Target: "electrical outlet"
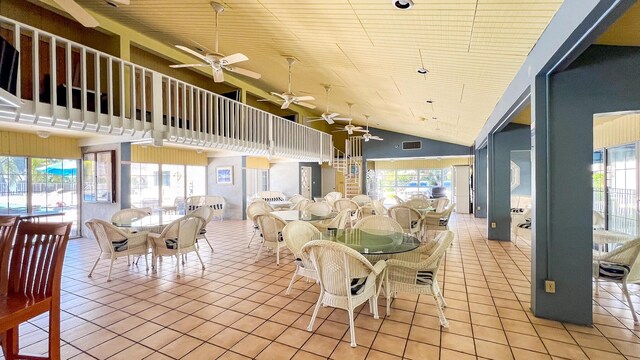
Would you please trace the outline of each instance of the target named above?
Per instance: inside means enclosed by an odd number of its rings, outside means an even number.
[[[496,227],[497,229],[497,225],[496,222],[491,222],[491,228],[495,229]]]
[[[481,210],[481,207],[479,206],[477,206],[477,210]]]
[[[545,280],[545,292],[550,293],[555,293],[556,291],[556,286],[555,281],[551,280]]]

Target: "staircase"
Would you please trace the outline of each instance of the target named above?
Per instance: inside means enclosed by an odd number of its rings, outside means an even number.
[[[334,147],[334,152],[332,166],[339,172],[343,173],[345,180],[344,196],[349,198],[362,193],[362,137],[351,137],[346,140],[345,147],[346,153]]]

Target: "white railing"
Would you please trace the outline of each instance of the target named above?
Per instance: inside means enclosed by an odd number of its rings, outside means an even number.
[[[18,108],[0,105],[0,120],[85,131],[130,136],[134,139],[153,138],[154,143],[169,142],[237,151],[250,154],[277,156],[309,161],[331,161],[332,139],[331,135],[285,119],[146,68],[5,17],[0,17],[0,27],[4,35],[10,34],[10,42],[18,49],[28,52],[32,61],[28,68],[19,70],[16,97],[23,101]]]

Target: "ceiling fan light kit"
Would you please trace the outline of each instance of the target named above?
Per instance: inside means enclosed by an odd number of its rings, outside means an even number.
[[[411,0],[392,0],[391,2],[395,8],[402,10],[406,10],[410,9],[414,6],[414,2]]]

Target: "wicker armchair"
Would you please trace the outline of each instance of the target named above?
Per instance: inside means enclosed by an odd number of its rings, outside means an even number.
[[[529,241],[531,234],[531,230],[532,224],[531,220],[532,214],[532,209],[527,209],[522,213],[511,213],[511,219],[512,231],[514,235],[513,240],[514,245],[517,246],[518,238],[521,236]]]
[[[201,228],[202,224],[205,220],[196,215],[186,215],[186,216],[175,220],[165,227],[161,234],[149,234],[148,240],[153,252],[153,260],[152,265],[154,272],[157,271],[157,258],[163,256],[174,256],[176,259],[176,269],[177,277],[180,277],[180,262],[184,263],[184,255],[190,252],[195,252],[201,264],[203,271],[205,267],[196,245],[196,239]]]
[[[400,198],[400,197],[396,195],[392,195],[392,198],[396,201],[397,205],[401,205],[405,203],[405,201]]]
[[[205,197],[203,196],[191,196],[186,198],[185,203],[185,212],[188,213],[204,205],[205,201]]]
[[[386,262],[382,260],[377,262],[374,266],[361,254],[345,245],[335,242],[324,240],[315,240],[306,244],[303,248],[303,253],[308,254],[317,270],[320,287],[320,294],[307,330],[312,331],[320,306],[329,306],[346,310],[349,315],[351,346],[356,347],[356,342],[354,322],[354,309],[368,301],[375,319],[378,319],[378,307],[377,300],[380,289],[382,275],[386,267]]]
[[[372,200],[371,205],[373,208],[375,212],[374,216],[375,215],[387,215],[387,210],[384,206],[382,201],[378,200]]]
[[[261,199],[256,201],[252,201],[249,205],[246,210],[247,218],[253,222],[253,226],[254,230],[251,238],[247,246],[249,248],[255,236],[259,229],[256,219],[255,219],[257,215],[263,214],[267,214],[275,210],[264,200]]]
[[[388,213],[390,217],[398,222],[402,227],[404,232],[410,234],[415,234],[420,232],[422,227],[422,215],[416,210],[408,206],[404,205],[397,205],[388,209]]]
[[[594,230],[604,230],[605,228],[605,219],[602,213],[594,210],[592,215],[593,227]]]
[[[412,198],[402,204],[400,204],[414,209],[425,209],[431,207],[435,208],[435,203],[436,205],[437,200],[433,199],[421,198]]]
[[[438,198],[440,199],[435,199],[435,206],[434,206],[436,210],[435,211],[439,213],[444,211],[449,204],[450,202],[451,201],[447,198]]]
[[[451,203],[443,212],[426,213],[423,217],[423,229],[426,231],[432,230],[439,231],[449,230],[449,220],[452,213],[455,207],[455,203]]]
[[[225,199],[221,196],[215,195],[211,196],[204,196],[204,206],[211,208],[213,211],[212,219],[215,218],[221,221],[225,220],[224,219],[224,211],[226,203]]]
[[[111,218],[111,223],[117,223],[130,222],[131,220],[143,218],[150,215],[150,212],[147,211],[147,209],[139,208],[132,208],[120,210],[113,214]]]
[[[362,218],[374,215],[376,215],[376,212],[372,204],[368,204],[360,207],[360,211],[359,218]]]
[[[89,273],[87,277],[91,277],[100,259],[110,259],[110,263],[107,277],[107,281],[110,282],[113,263],[120,257],[126,256],[130,266],[130,255],[144,256],[147,272],[149,268],[147,256],[148,251],[147,240],[148,232],[129,233],[121,230],[110,223],[99,219],[91,219],[84,223],[92,232],[100,248],[100,253]]]
[[[202,225],[198,232],[197,239],[196,241],[202,239],[206,241],[210,248],[213,253],[213,248],[209,240],[206,235],[207,232],[206,227],[212,220],[215,215],[215,210],[208,206],[203,206],[195,210],[188,214],[191,215],[198,216],[204,220]]]
[[[350,219],[351,225],[355,224],[360,217],[360,212],[361,208],[355,201],[345,198],[335,200],[334,204],[334,208],[338,211],[346,210],[350,210],[351,214]]]
[[[299,194],[293,194],[289,199],[289,200],[292,204],[296,204],[300,201],[307,198]]]
[[[351,210],[345,209],[337,214],[335,218],[331,219],[314,222],[311,224],[314,226],[320,231],[326,231],[329,229],[345,229],[347,224],[350,220],[351,214]]]
[[[391,314],[390,310],[391,296],[399,292],[406,292],[416,294],[430,295],[434,297],[436,304],[441,326],[448,328],[448,323],[442,309],[447,305],[438,286],[438,274],[441,262],[447,250],[453,241],[454,235],[452,231],[444,231],[437,236],[435,246],[429,257],[418,262],[410,262],[397,259],[391,259],[387,260],[388,271],[387,276],[388,286],[386,286],[387,292],[387,315]]]
[[[308,205],[312,203],[311,200],[304,198],[295,203],[290,207],[290,210],[297,210],[301,211],[305,209]]]
[[[353,197],[352,200],[359,205],[364,205],[370,203],[372,200],[369,196],[361,194]]]
[[[416,193],[412,193],[409,197],[409,201],[412,200],[416,199],[427,200],[429,199],[429,196],[426,194],[418,192],[414,192]]]
[[[295,221],[286,225],[282,231],[283,238],[286,245],[296,258],[296,268],[286,292],[288,296],[297,276],[304,276],[317,282],[317,273],[310,258],[309,259],[308,254],[302,252],[302,249],[305,244],[312,240],[314,236],[319,235],[321,232],[308,222],[300,221]]]
[[[263,238],[263,241],[256,255],[254,262],[258,260],[262,251],[265,246],[274,250],[276,254],[276,263],[279,267],[280,253],[280,249],[286,247],[282,237],[282,231],[287,224],[280,218],[271,214],[259,214],[255,218]]]
[[[168,206],[162,207],[163,212],[165,213],[178,214],[184,211],[185,203],[185,198],[183,197],[175,197],[173,206]]]
[[[323,202],[315,203],[316,202],[309,204],[304,210],[308,212],[313,215],[320,216],[325,216],[331,213],[333,209],[332,208],[327,202]]]
[[[329,203],[330,206],[333,206],[334,202],[339,199],[342,198],[342,193],[338,192],[329,192],[325,197],[326,202]]]
[[[364,230],[375,233],[383,233],[404,232],[402,226],[398,222],[391,218],[386,216],[380,215],[374,215],[362,219],[355,224],[354,228]]]
[[[594,250],[593,273],[597,287],[599,281],[606,281],[621,284],[623,294],[624,294],[636,325],[640,324],[638,317],[634,308],[628,287],[628,284],[640,284],[640,238],[626,242],[621,246],[609,252],[600,254]]]

